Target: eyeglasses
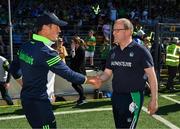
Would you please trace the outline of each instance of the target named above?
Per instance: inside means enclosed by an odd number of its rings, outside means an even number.
[[[126,29],[113,29],[113,31],[117,31],[124,30],[128,30]]]

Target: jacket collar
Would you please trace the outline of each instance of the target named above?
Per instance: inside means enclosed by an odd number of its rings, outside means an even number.
[[[45,45],[50,46],[55,43],[53,42],[47,38],[43,36],[37,34],[33,34],[32,39],[38,41],[43,42]]]

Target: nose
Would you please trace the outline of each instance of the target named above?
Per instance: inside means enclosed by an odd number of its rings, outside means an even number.
[[[58,33],[61,33],[61,30],[59,26],[58,27]]]

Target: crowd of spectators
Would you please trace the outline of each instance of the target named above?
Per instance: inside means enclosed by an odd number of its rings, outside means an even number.
[[[153,20],[161,20],[164,18],[174,18],[178,19],[180,15],[179,14],[179,6],[178,2],[169,2],[168,0],[160,1],[153,1],[146,3],[141,0],[129,0],[129,2],[124,2],[120,0],[67,0],[69,1],[63,0],[35,0],[37,1],[31,0],[11,0],[11,7],[14,25],[14,26],[23,25],[29,24],[33,22],[33,18],[35,18],[40,15],[44,12],[53,12],[62,19],[68,21],[71,25],[75,25],[79,26],[84,25],[94,25],[98,23],[98,19],[108,17],[112,20],[122,17],[128,17],[139,21],[148,24],[152,24]],[[0,9],[0,24],[8,24],[8,2],[5,0],[1,0]]]
[[[53,12],[59,16],[60,18],[68,21],[78,25],[85,24],[94,24],[94,22],[97,22],[96,18],[101,16],[108,16],[108,14],[111,19],[115,18],[113,16],[115,12],[116,13],[116,17],[128,17],[132,19],[137,19],[141,21],[152,20],[156,19],[171,18],[179,18],[179,9],[179,5],[178,1],[162,0],[155,1],[155,0],[148,2],[144,2],[144,0],[129,0],[129,2],[125,2],[122,0],[67,0],[69,1],[63,0],[35,0],[37,1],[31,0],[11,0],[11,7],[13,19],[20,18],[22,19],[18,22],[25,20],[24,18],[31,17],[36,17],[40,15],[45,11],[48,11]],[[0,24],[7,24],[8,22],[8,4],[7,0],[1,0],[0,9]]]
[[[179,9],[180,3],[167,0],[157,0],[159,1],[154,0],[149,2],[142,0],[130,0],[128,2],[121,0],[57,0],[35,0],[37,1],[31,0],[11,0],[12,21],[13,27],[13,44],[20,44],[22,40],[28,39],[34,30],[33,26],[38,16],[45,12],[53,12],[60,18],[68,22],[68,26],[64,30],[65,35],[69,34],[73,35],[78,32],[84,30],[88,30],[92,29],[96,31],[101,35],[104,33],[105,38],[108,40],[109,37],[106,34],[110,32],[103,33],[107,30],[102,31],[103,25],[107,28],[107,23],[111,25],[116,18],[126,17],[136,22],[133,23],[141,23],[144,25],[150,25],[152,26],[166,18],[173,19],[176,21],[180,18],[180,11]],[[7,0],[1,0],[0,9],[0,31],[2,31],[7,27],[8,23],[8,4]],[[65,43],[68,42],[65,38]],[[0,34],[2,37],[2,32]]]

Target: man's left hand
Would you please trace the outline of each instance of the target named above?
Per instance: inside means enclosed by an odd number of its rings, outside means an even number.
[[[10,86],[10,83],[5,83],[4,86],[7,90]]]
[[[154,113],[157,111],[158,107],[158,101],[157,100],[153,100],[151,99],[150,103],[149,101],[148,110],[150,115],[156,114]]]

